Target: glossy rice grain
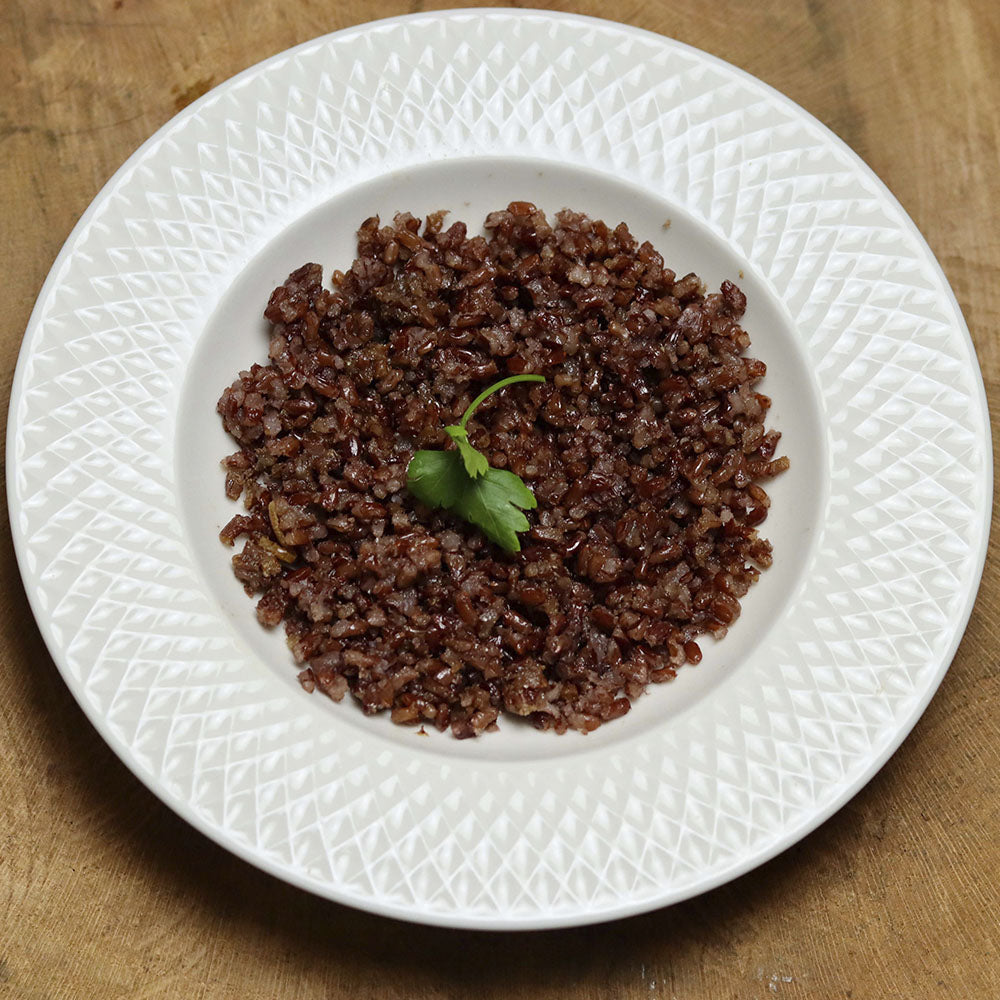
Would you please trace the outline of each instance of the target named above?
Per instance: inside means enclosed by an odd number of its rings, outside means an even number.
[[[258,595],[257,618],[268,629],[284,623],[303,686],[340,700],[349,692],[369,714],[388,710],[396,723],[428,724],[466,738],[494,728],[501,713],[524,717],[541,729],[589,731],[624,714],[646,687],[701,659],[700,635],[722,636],[740,614],[740,599],[771,561],[771,545],[757,533],[770,504],[760,483],[788,466],[787,458],[774,458],[780,434],[764,426],[770,401],[754,389],[766,365],[743,355],[751,341],[740,325],[746,298],[730,280],[711,295],[693,273],[678,278],[649,243],[638,244],[623,224],[614,229],[575,212],[561,211],[552,223],[529,203],[514,203],[486,218],[486,236],[468,237],[464,223],[397,215],[390,227],[368,218],[358,232],[358,258],[325,289],[319,264],[305,264],[273,292],[264,314],[272,325],[268,366],[251,366],[222,395],[217,407],[239,450],[224,461],[227,494],[246,506],[220,534],[227,544],[246,539],[232,566],[249,595]],[[424,508],[405,489],[407,464],[415,450],[452,447],[445,433],[479,391],[506,375],[544,374],[545,384],[515,385],[488,398],[469,423],[470,440],[497,467],[515,471],[538,498],[519,553],[507,554],[453,514]]]

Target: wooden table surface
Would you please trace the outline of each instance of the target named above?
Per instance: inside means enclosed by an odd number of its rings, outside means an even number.
[[[3,580],[0,623],[0,997],[28,1000],[146,998],[652,998],[991,998],[1000,997],[1000,653],[1000,573],[994,540],[972,620],[943,686],[915,730],[885,768],[851,803],[800,844],[740,880],[682,905],[604,926],[534,934],[490,935],[421,928],[370,916],[304,894],[235,859],[187,826],[134,779],[85,720],[48,656],[28,610],[5,522],[0,547]],[[847,141],[887,183],[922,230],[948,275],[972,331],[993,409],[1000,413],[1000,61],[1000,8],[995,0],[929,3],[900,0],[623,1],[615,6],[588,0],[552,6],[620,20],[681,39],[739,65],[795,99]],[[384,0],[4,0],[0,17],[0,272],[6,276],[0,343],[4,414],[20,340],[40,285],[69,230],[110,174],[154,130],[205,90],[260,59],[319,34],[375,18],[437,6]]]

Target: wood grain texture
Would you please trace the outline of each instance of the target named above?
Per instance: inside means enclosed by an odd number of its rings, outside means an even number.
[[[32,622],[4,523],[0,550],[0,997],[27,1000],[158,998],[329,998],[443,1000],[466,997],[606,1000],[951,998],[992,1000],[1000,995],[1000,574],[995,533],[977,606],[951,670],[915,732],[870,785],[808,839],[748,876],[686,904],[600,927],[535,934],[487,935],[412,927],[348,910],[294,890],[224,853],[171,813],[125,770],[85,720],[57,673]],[[759,3],[627,0],[613,6],[588,0],[551,6],[620,20],[672,36],[728,59],[785,92],[843,137],[881,176],[915,220],[944,267],[972,329],[993,409],[1000,413],[1000,223],[995,204],[1000,136],[1000,9],[993,0],[915,4],[908,0],[763,0]],[[7,305],[0,320],[0,375],[4,414],[18,348],[34,299],[59,247],[103,182],[138,144],[187,103],[245,66],[318,34],[378,17],[440,6],[414,1],[132,0],[6,0],[0,13],[0,185],[3,203],[0,261]]]

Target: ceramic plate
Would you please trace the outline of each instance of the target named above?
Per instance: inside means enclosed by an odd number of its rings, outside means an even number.
[[[289,882],[347,904],[411,920],[469,928],[536,928],[599,921],[675,902],[734,878],[795,842],[853,795],[887,759],[919,717],[945,672],[969,616],[984,559],[991,488],[990,442],[983,388],[968,331],[939,267],[912,223],[872,172],[839,140],[793,103],[745,73],[680,43],[617,24],[546,12],[454,10],[369,24],[312,41],[243,72],[183,111],[134,154],[90,205],[53,267],[29,323],[14,382],[7,448],[11,520],[24,583],[48,647],[80,705],[115,752],[166,804],[221,845]],[[747,598],[740,622],[693,667],[641,698],[629,715],[589,736],[544,734],[512,723],[475,742],[417,733],[301,690],[283,637],[262,632],[216,535],[231,513],[217,462],[231,450],[213,406],[238,369],[267,356],[262,310],[271,288],[306,259],[344,268],[353,257],[353,231],[366,215],[445,208],[474,226],[513,198],[586,211],[653,240],[676,272],[738,281],[750,300],[744,323],[769,370],[765,384],[792,468],[772,484],[774,564]]]

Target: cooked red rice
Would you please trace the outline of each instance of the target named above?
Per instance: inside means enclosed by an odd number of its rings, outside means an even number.
[[[763,426],[770,401],[753,388],[765,373],[764,362],[743,357],[750,338],[739,325],[747,300],[730,280],[708,296],[695,274],[677,278],[650,243],[637,244],[624,224],[614,228],[567,210],[550,223],[532,204],[516,202],[486,219],[487,237],[468,238],[463,222],[443,228],[444,212],[420,222],[406,213],[384,228],[372,217],[359,228],[357,260],[325,290],[320,265],[306,263],[273,292],[264,314],[272,325],[268,366],[254,365],[224,391],[217,408],[241,449],[225,460],[227,495],[246,504],[220,534],[225,543],[247,538],[232,564],[267,628],[284,623],[303,686],[341,700],[349,691],[369,714],[388,710],[396,723],[427,723],[465,738],[493,728],[502,711],[527,718],[540,729],[589,731],[625,714],[650,682],[668,681],[682,664],[700,661],[699,635],[723,636],[740,612],[740,599],[772,559],[771,545],[757,534],[770,502],[759,482],[787,468],[788,460],[773,457],[780,434]],[[456,422],[475,394],[503,376],[527,372],[545,374],[545,384],[516,385],[488,398],[469,423],[471,441],[492,463],[521,476],[539,501],[519,553],[507,554],[448,511],[428,511],[405,490],[407,464],[414,450],[450,447],[442,427]]]

